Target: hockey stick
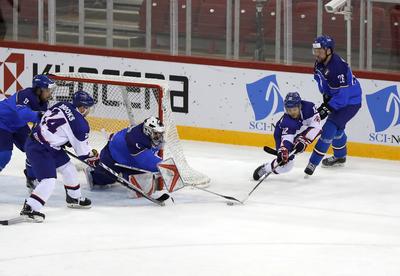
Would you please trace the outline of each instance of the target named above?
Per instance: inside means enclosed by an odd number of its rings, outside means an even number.
[[[207,192],[211,194],[213,194],[217,196],[222,197],[228,200],[235,201],[239,203],[243,203],[241,201],[233,197],[229,196],[228,196],[211,191],[200,187],[194,186],[196,185],[191,185],[187,184],[182,181],[183,185],[183,187],[191,187],[202,191]],[[153,173],[155,172],[147,171],[149,170],[140,169],[140,171],[147,173]],[[134,170],[137,168],[125,166],[123,165],[124,167],[134,169]],[[161,176],[162,178],[162,175],[160,171]]]
[[[259,181],[247,195],[242,201],[241,199],[241,203],[244,204],[245,200],[246,202],[250,196],[257,188],[271,173],[271,172],[267,173],[266,173],[262,176],[261,177]]]
[[[280,162],[273,167],[271,172],[266,173],[260,177],[259,181],[248,194],[242,201],[241,199],[241,203],[244,204],[245,200],[246,202],[250,196],[257,188],[272,172],[274,170],[279,166],[282,164]],[[288,157],[288,161],[289,160],[297,153],[293,153]],[[266,147],[267,148],[272,149],[266,146],[264,148],[264,151]]]
[[[161,174],[158,172],[153,172],[146,170],[135,167],[129,166],[123,164],[117,163],[116,163],[113,165],[117,166],[121,168],[128,169],[133,171],[137,171],[145,173],[157,174]]]
[[[274,149],[268,146],[264,146],[263,149],[264,151],[272,155],[273,155],[277,156],[278,152]]]
[[[0,225],[11,225],[19,223],[21,223],[29,221],[30,220],[28,220],[24,217],[23,216],[19,216],[19,217],[12,218],[7,220],[0,220]]]
[[[233,197],[220,194],[203,188],[195,186],[196,185],[190,185],[184,184],[184,187],[192,187],[202,191],[210,193],[215,195],[218,196],[222,197],[228,200],[235,201],[239,203],[243,204],[243,201],[241,201]]]
[[[140,189],[134,186],[124,178],[118,175],[118,173],[113,170],[106,165],[101,162],[99,162],[99,166],[100,166],[108,172],[117,178],[117,182],[121,184],[123,186],[138,193],[145,198],[149,200],[158,205],[163,206],[166,204],[163,202],[171,197],[169,195],[165,193],[160,196],[160,197],[156,199],[149,196]],[[93,168],[94,167],[88,164],[88,163],[82,160],[77,156],[71,152],[67,150],[65,150],[66,153],[87,165]]]

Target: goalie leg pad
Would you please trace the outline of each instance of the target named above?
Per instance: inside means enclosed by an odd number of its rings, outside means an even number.
[[[152,173],[143,173],[141,174],[129,175],[129,181],[130,183],[138,188],[148,195],[151,196],[155,190],[155,182]],[[132,197],[137,198],[141,197],[143,196],[136,192],[134,192]]]
[[[184,187],[184,183],[181,177],[177,167],[173,159],[169,158],[158,164],[158,168],[161,174],[164,183],[168,191],[171,192],[175,191]]]

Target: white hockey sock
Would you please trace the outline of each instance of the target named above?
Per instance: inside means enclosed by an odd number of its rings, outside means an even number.
[[[27,204],[35,211],[39,211],[44,205],[47,201],[51,194],[54,188],[56,182],[56,178],[48,178],[40,181],[36,188],[33,191],[31,195],[27,200]]]
[[[275,174],[280,174],[285,173],[289,171],[293,168],[294,164],[294,160],[291,160],[287,163],[285,165],[276,167],[274,170],[272,170],[274,166],[278,165],[275,163],[277,162],[275,158],[271,163],[267,163],[265,166],[266,173],[267,172],[271,172]]]
[[[64,165],[58,168],[57,171],[62,175],[65,189],[69,196],[76,199],[81,197],[81,191],[80,186],[78,180],[78,174],[76,169],[72,162],[69,162]]]

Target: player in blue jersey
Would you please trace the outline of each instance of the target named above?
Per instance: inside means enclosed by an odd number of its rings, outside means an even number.
[[[33,78],[32,87],[21,90],[17,92],[7,99],[0,102],[0,172],[7,165],[11,158],[13,148],[13,144],[19,149],[24,152],[24,145],[30,131],[30,127],[26,124],[29,122],[35,123],[40,120],[40,116],[48,107],[48,101],[51,96],[51,90],[54,88],[55,84],[47,75],[38,75]],[[27,165],[28,172],[30,167],[28,163]],[[29,179],[27,176],[27,184],[29,183]],[[27,174],[27,170],[25,170],[25,175]]]
[[[25,216],[35,222],[42,222],[45,218],[44,214],[39,212],[50,196],[55,185],[58,172],[62,175],[65,189],[67,206],[73,208],[91,208],[91,200],[81,196],[80,185],[78,179],[77,171],[67,154],[62,147],[70,144],[78,156],[85,161],[95,165],[98,159],[98,155],[96,151],[91,149],[88,143],[89,125],[85,118],[94,102],[93,98],[87,93],[83,91],[78,91],[73,96],[73,100],[72,104],[67,102],[60,102],[52,106],[49,110],[45,112],[40,122],[34,127],[30,136],[27,140],[25,147],[28,160],[30,161],[33,171],[39,183],[32,192],[30,196],[26,201],[21,212],[21,216]]]
[[[313,53],[316,58],[314,69],[314,78],[318,85],[319,90],[323,97],[323,102],[318,110],[322,120],[328,118],[323,127],[321,136],[316,145],[305,170],[306,175],[312,175],[315,169],[321,161],[324,167],[329,167],[341,165],[346,162],[347,149],[346,147],[347,137],[345,133],[346,124],[353,118],[361,107],[361,97],[362,91],[359,81],[356,79],[347,63],[339,56],[334,51],[334,42],[332,38],[326,35],[317,37],[313,44]],[[331,143],[334,152],[333,156],[322,160]]]
[[[277,158],[272,161],[273,162],[263,164],[256,169],[253,174],[253,180],[259,180],[265,173],[271,173],[278,174],[287,172],[293,168],[294,162],[294,155],[290,155],[291,152],[298,154],[304,152],[307,146],[317,138],[321,131],[322,127],[320,117],[314,104],[310,102],[302,100],[298,92],[289,92],[284,99],[285,113],[277,123],[275,127],[274,136],[277,153]]]
[[[155,117],[149,117],[142,123],[138,125],[123,129],[116,133],[111,135],[110,139],[106,146],[101,150],[100,157],[100,161],[124,177],[124,178],[145,191],[151,193],[154,189],[153,179],[141,179],[146,175],[152,178],[152,176],[130,168],[137,168],[154,173],[158,172],[157,164],[163,160],[158,154],[164,143],[164,134],[165,128],[161,121]],[[100,167],[96,167],[94,171],[89,168],[85,171],[90,188],[104,186],[115,182],[116,178]]]

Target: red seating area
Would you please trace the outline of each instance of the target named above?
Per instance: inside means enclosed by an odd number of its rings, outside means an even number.
[[[396,56],[400,56],[400,5],[395,6],[390,12],[390,21],[391,29],[390,27],[391,33],[392,42],[391,44],[392,54]]]
[[[226,0],[192,0],[192,36],[212,40],[225,39],[226,29]],[[379,47],[385,49],[390,49],[399,48],[399,26],[393,23],[398,21],[399,9],[394,8],[393,11],[386,10],[378,5],[374,5],[373,10],[373,47]],[[293,1],[293,41],[294,45],[309,45],[316,35],[317,31],[317,1],[307,0],[303,1]],[[256,3],[252,0],[240,0],[240,38],[242,43],[251,42],[255,42],[256,32]],[[327,14],[324,10],[323,15],[323,33],[332,35],[335,39],[337,44],[344,48],[346,44],[346,25],[342,15]],[[152,5],[152,31],[154,34],[163,33],[169,33],[169,1],[163,0],[153,0]],[[276,0],[269,0],[265,6],[263,11],[264,17],[264,40],[272,43],[275,39]],[[357,1],[353,10],[352,39],[353,47],[358,47],[359,43],[359,4]],[[178,0],[179,12],[178,16],[179,24],[179,33],[184,34],[186,30],[186,0]],[[145,31],[145,0],[140,11],[140,30]],[[281,21],[283,33],[283,16]]]

